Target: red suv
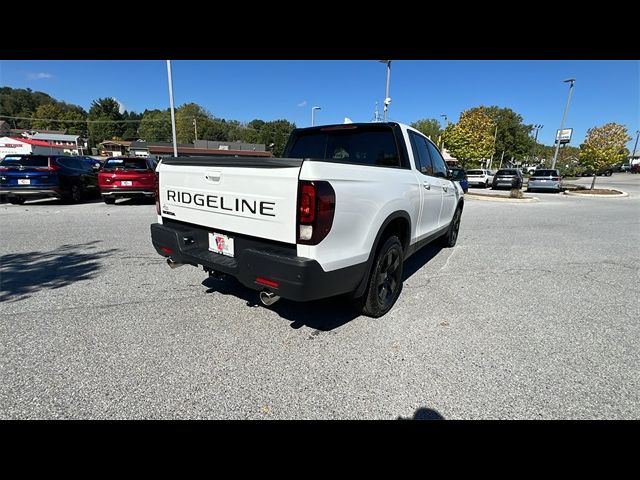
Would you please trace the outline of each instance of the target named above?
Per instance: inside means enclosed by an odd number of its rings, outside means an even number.
[[[106,160],[98,175],[98,182],[101,194],[106,204],[114,204],[117,198],[154,198],[155,190],[156,175],[155,170],[157,165],[155,160],[150,158],[122,157],[111,157]]]

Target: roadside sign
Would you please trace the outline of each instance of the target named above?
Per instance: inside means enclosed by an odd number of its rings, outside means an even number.
[[[560,138],[560,144],[563,144],[570,143],[571,138],[573,129],[571,128],[566,128],[568,129],[563,129],[561,134],[559,129],[557,130],[555,143],[559,142],[558,141],[558,138]]]

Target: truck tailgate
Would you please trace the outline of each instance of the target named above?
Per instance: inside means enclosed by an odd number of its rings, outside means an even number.
[[[190,157],[164,159],[158,166],[161,216],[216,229],[289,243],[296,243],[296,213],[298,189],[298,178],[302,160],[294,159],[224,157],[220,158]]]

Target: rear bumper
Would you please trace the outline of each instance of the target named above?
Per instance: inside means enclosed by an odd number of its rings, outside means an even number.
[[[123,197],[142,197],[140,196],[149,197],[154,197],[154,191],[146,189],[100,189],[101,195],[104,197],[116,198]]]
[[[528,189],[545,190],[558,190],[562,188],[560,183],[555,182],[552,183],[548,182],[543,183],[535,182],[530,182],[527,186]]]
[[[22,188],[4,188],[0,187],[0,195],[14,196],[33,197],[49,197],[47,196],[60,197],[62,192],[58,189]]]
[[[208,250],[208,235],[211,230],[188,225],[165,225],[156,223],[151,225],[151,235],[153,246],[159,254],[176,262],[189,264],[233,276],[246,287],[258,291],[269,290],[284,298],[297,301],[306,301],[329,297],[351,292],[356,289],[366,272],[366,263],[356,265],[329,272],[325,272],[317,261],[295,255],[295,249],[286,249],[249,237],[230,234],[235,240],[235,258],[227,257]],[[258,276],[279,284],[276,286],[268,286],[255,282]],[[170,251],[162,251],[161,247]]]

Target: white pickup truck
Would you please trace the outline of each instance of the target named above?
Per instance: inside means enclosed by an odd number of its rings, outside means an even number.
[[[455,246],[464,202],[463,193],[459,184],[450,180],[450,173],[437,147],[420,132],[406,125],[395,123],[353,123],[297,129],[292,132],[282,158],[202,157],[181,157],[164,159],[157,168],[157,222],[151,225],[152,244],[172,267],[188,264],[201,267],[214,276],[233,275],[246,287],[259,291],[262,304],[271,305],[281,297],[297,301],[306,301],[348,293],[362,314],[374,317],[382,316],[390,310],[401,292],[403,261],[428,242],[438,238],[444,247]]]

